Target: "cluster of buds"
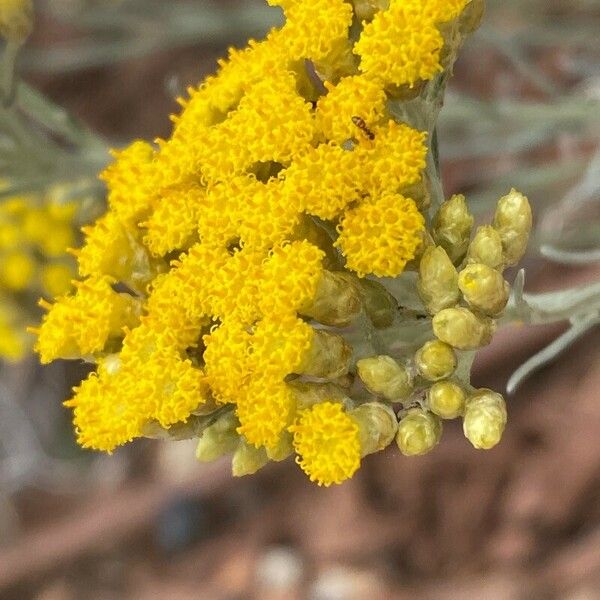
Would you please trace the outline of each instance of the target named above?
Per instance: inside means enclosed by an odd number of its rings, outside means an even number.
[[[138,140],[117,154],[102,176],[108,187],[108,212],[89,228],[78,258],[81,280],[75,292],[50,304],[36,344],[43,363],[59,358],[84,358],[98,365],[66,404],[73,409],[79,444],[107,452],[138,437],[198,438],[197,458],[204,461],[231,453],[233,473],[242,476],[295,453],[299,467],[320,486],[340,483],[355,474],[363,456],[382,450],[395,439],[403,454],[420,455],[440,441],[441,419],[463,416],[467,437],[478,447],[489,448],[499,440],[506,418],[503,400],[492,392],[470,389],[468,360],[475,349],[488,343],[510,291],[500,272],[523,253],[532,222],[527,199],[514,191],[500,201],[493,225],[471,236],[473,221],[461,196],[441,204],[432,137],[436,111],[460,43],[482,15],[480,0],[365,0],[268,0],[283,7],[287,22],[244,50],[232,50],[217,72],[182,100],[171,137],[154,145]]]
[[[506,422],[506,407],[502,395],[486,389],[475,390],[470,385],[467,372],[456,370],[461,361],[471,361],[472,351],[490,343],[499,317],[508,302],[510,287],[502,275],[504,269],[517,263],[524,253],[532,224],[532,215],[528,200],[521,194],[513,190],[499,200],[492,225],[480,225],[472,237],[473,220],[463,196],[456,195],[443,203],[434,216],[428,242],[418,262],[417,289],[424,308],[428,313],[434,338],[427,341],[410,357],[402,356],[398,362],[388,354],[358,360],[356,372],[368,390],[390,402],[402,404],[400,423],[396,439],[401,452],[406,455],[422,454],[432,449],[440,440],[443,420],[462,417],[465,437],[478,449],[490,449],[500,441]]]

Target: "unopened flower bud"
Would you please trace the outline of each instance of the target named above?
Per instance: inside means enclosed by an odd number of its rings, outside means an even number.
[[[500,442],[507,420],[506,404],[503,397],[499,394],[488,389],[481,389],[467,399],[466,404],[463,423],[464,434],[474,447],[480,449],[490,449]]]
[[[465,307],[443,309],[433,317],[432,323],[434,333],[438,339],[456,348],[463,350],[472,350],[490,344],[496,326],[492,319],[476,315]]]
[[[439,340],[432,340],[425,343],[415,354],[415,365],[420,375],[430,381],[435,381],[449,377],[454,371],[457,365],[457,361],[455,353],[451,346]]]
[[[508,300],[510,291],[510,287],[499,272],[483,264],[473,264],[468,266],[459,273],[458,284],[460,289],[466,301],[473,307],[488,315],[496,315],[504,309]]]
[[[205,429],[200,438],[196,450],[196,458],[203,462],[208,462],[216,459],[224,455],[235,451],[239,444],[240,438],[236,431],[239,424],[238,420],[233,412],[229,412],[222,415],[211,425]]]
[[[456,384],[449,381],[441,381],[434,384],[427,392],[427,397],[429,410],[443,419],[453,419],[463,414],[465,402],[465,392]]]
[[[312,343],[300,371],[303,374],[321,378],[334,379],[347,373],[349,369],[352,353],[352,349],[345,341],[343,337],[323,330],[315,330]]]
[[[532,226],[532,212],[528,199],[522,194],[511,188],[510,193],[499,200],[494,218],[493,226],[498,232],[502,240],[505,261],[507,265],[514,265],[521,259],[525,252]]]
[[[388,406],[379,402],[368,402],[349,412],[359,425],[359,436],[361,448],[361,455],[364,456],[384,449],[392,442],[397,432],[398,422],[394,411]]]
[[[2,0],[0,3],[0,35],[6,39],[13,42],[22,43],[29,37],[33,27],[33,5],[32,0]]]
[[[398,425],[398,431],[396,435],[396,442],[402,454],[406,456],[412,456],[425,454],[434,448],[440,442],[442,431],[442,424],[439,418],[431,413],[418,408],[408,410],[406,415],[401,419]]]
[[[304,315],[310,317],[323,324],[335,327],[347,327],[360,313],[362,308],[361,293],[356,282],[357,278],[351,274],[338,272],[324,271],[319,282],[315,295],[310,305],[300,311]]]
[[[457,271],[445,250],[440,246],[428,247],[421,259],[419,267],[419,278],[417,284],[417,288],[420,296],[431,315],[436,313],[443,309],[454,305],[459,301],[460,293],[458,286],[458,275]]]
[[[411,394],[412,387],[407,369],[403,366],[399,364],[390,356],[382,355],[362,359],[357,362],[357,371],[360,378],[370,392],[380,395],[389,400],[395,402],[405,399]]]
[[[398,308],[398,304],[395,298],[378,282],[367,279],[361,279],[360,283],[363,300],[364,309],[375,328],[382,329],[391,326]]]
[[[469,246],[467,255],[469,263],[478,263],[487,265],[493,269],[502,270],[504,260],[502,242],[500,235],[492,226],[486,225],[478,228],[474,237]]]
[[[445,249],[452,262],[456,264],[462,260],[466,253],[469,243],[472,228],[474,220],[468,209],[464,195],[455,195],[442,204],[434,218],[433,223],[433,236],[436,243]]]
[[[267,454],[264,448],[257,448],[240,438],[239,444],[232,457],[232,474],[235,478],[256,473],[261,468],[267,464],[268,460]]]

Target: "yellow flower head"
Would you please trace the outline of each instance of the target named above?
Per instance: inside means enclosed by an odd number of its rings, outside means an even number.
[[[351,416],[345,413],[341,403],[323,402],[301,412],[295,424],[289,428],[294,437],[294,448],[298,455],[297,462],[310,479],[320,485],[328,486],[341,483],[352,476],[360,465],[361,453],[358,424]]]
[[[48,313],[44,318],[37,342],[36,349],[44,364],[60,357],[70,357],[87,356],[103,350],[109,338],[121,336],[122,327],[134,325],[137,319],[138,305],[134,298],[114,291],[111,285],[112,281],[106,277],[88,279],[78,283],[76,293],[71,296],[64,296],[52,305],[48,304]]]
[[[395,277],[402,272],[407,262],[413,258],[421,243],[424,226],[424,219],[412,199],[390,194],[376,199],[367,199],[354,209],[346,213],[341,222],[338,243],[347,261],[347,266],[361,276],[371,272],[380,277]]]

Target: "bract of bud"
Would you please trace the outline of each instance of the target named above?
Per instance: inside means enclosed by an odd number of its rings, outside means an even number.
[[[352,352],[352,347],[347,344],[343,337],[323,330],[315,330],[312,343],[300,371],[303,374],[321,378],[334,379],[347,373],[349,369]]]
[[[346,405],[351,403],[345,391],[337,385],[330,383],[318,383],[295,381],[291,381],[287,384],[292,391],[297,404],[297,409],[301,410],[309,408],[316,404],[322,403],[326,401],[338,402]]]
[[[485,0],[471,0],[467,5],[461,14],[460,19],[460,30],[463,35],[466,35],[476,30],[480,25],[485,13]]]
[[[205,429],[200,438],[196,450],[196,458],[203,462],[208,462],[227,454],[235,451],[239,444],[240,438],[236,431],[239,424],[237,418],[233,412],[229,412],[222,415],[211,425]]]
[[[501,271],[503,267],[504,259],[502,241],[499,233],[490,225],[479,226],[469,246],[467,256],[469,263],[477,263],[484,264],[494,269]]]
[[[359,315],[362,309],[361,293],[356,282],[357,278],[351,274],[338,272],[324,271],[321,277],[314,297],[309,306],[299,311],[304,315],[310,317],[323,324],[335,327],[347,327]]]
[[[408,410],[406,415],[401,419],[398,425],[398,431],[396,435],[396,442],[402,454],[406,456],[413,456],[425,454],[434,448],[440,442],[442,431],[442,424],[439,418],[431,413],[418,408]]]
[[[361,279],[360,284],[363,300],[363,305],[366,313],[375,328],[382,329],[392,325],[398,308],[398,304],[395,298],[378,282],[367,279]]]
[[[397,363],[392,357],[385,355],[381,355],[360,359],[356,365],[358,375],[369,391],[375,394],[380,395],[389,400],[395,402],[405,399],[409,396],[413,389],[407,369],[403,366]]]
[[[456,269],[445,250],[440,246],[426,248],[419,265],[419,278],[417,282],[417,288],[420,296],[429,312],[433,314],[458,303],[460,296],[458,284],[458,274]]]
[[[244,439],[240,439],[239,444],[232,457],[232,474],[235,478],[256,473],[261,468],[266,465],[269,460],[265,448],[257,448],[252,445],[247,443]]]
[[[467,399],[463,421],[463,430],[465,436],[476,449],[490,449],[500,442],[507,420],[506,404],[503,397],[499,394],[488,389],[480,389]]]
[[[465,402],[465,393],[456,383],[448,381],[441,381],[434,384],[427,392],[427,397],[429,410],[443,419],[453,419],[463,414]]]
[[[498,315],[505,307],[509,297],[510,289],[509,285],[503,278],[499,272],[484,264],[474,264],[466,266],[460,273],[458,280],[459,287],[465,299],[469,305],[488,315]]]
[[[213,422],[214,418],[208,415],[202,416],[197,416],[193,415],[185,422],[174,423],[168,428],[163,427],[156,421],[150,421],[144,425],[142,431],[143,437],[152,439],[156,439],[180,441],[199,437]]]
[[[2,0],[0,3],[0,35],[11,42],[22,43],[28,38],[31,33],[33,26],[33,5],[32,0]]]
[[[282,433],[277,445],[271,448],[266,448],[266,452],[268,459],[276,462],[280,462],[292,455],[294,451],[293,444],[293,435],[286,431]]]
[[[415,354],[415,365],[420,375],[430,381],[435,381],[449,377],[455,371],[457,364],[456,354],[451,346],[439,340],[432,340],[425,343]]]
[[[493,223],[494,228],[498,231],[502,240],[505,261],[507,265],[514,265],[521,259],[525,252],[532,226],[532,212],[528,199],[522,194],[513,189],[498,201]]]
[[[477,315],[463,307],[443,309],[433,317],[432,323],[434,333],[438,339],[458,349],[465,350],[477,349],[490,343],[495,329],[495,324],[493,320],[487,317]]]
[[[358,20],[361,21],[365,20],[370,21],[378,11],[389,7],[389,0],[352,0],[351,4],[353,4],[355,14]]]
[[[392,442],[397,432],[398,422],[394,412],[388,405],[378,402],[368,402],[349,412],[349,413],[357,422],[359,426],[359,433],[361,449],[361,455],[364,456],[382,450]]]
[[[434,218],[433,223],[433,237],[437,244],[444,248],[452,262],[456,264],[460,262],[464,257],[467,251],[474,220],[468,209],[464,195],[455,195],[442,204]]]

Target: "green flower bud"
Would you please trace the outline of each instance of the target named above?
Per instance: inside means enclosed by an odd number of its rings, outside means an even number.
[[[395,298],[378,282],[367,279],[361,279],[360,284],[363,300],[364,309],[375,328],[382,329],[391,326],[393,322],[398,309],[398,304]]]
[[[315,330],[312,343],[310,349],[300,370],[301,373],[312,376],[322,378],[334,379],[348,373],[352,352],[352,347],[347,344],[343,337],[323,330]]]
[[[459,301],[460,293],[458,286],[458,272],[442,246],[428,247],[421,259],[419,267],[419,278],[417,282],[417,288],[420,296],[428,310],[432,315],[443,309],[454,305]]]
[[[503,397],[499,394],[488,389],[481,389],[467,399],[465,409],[463,424],[464,435],[476,449],[490,449],[500,442],[507,420],[506,404]]]
[[[33,5],[32,0],[2,0],[0,3],[0,35],[11,42],[15,42],[19,44],[23,43],[30,36],[33,26]]]
[[[483,264],[473,264],[468,266],[459,273],[458,284],[460,289],[466,301],[473,307],[488,315],[496,315],[502,311],[506,305],[509,297],[510,287],[499,272]]]
[[[358,375],[369,391],[375,394],[380,395],[391,401],[400,401],[407,398],[412,391],[412,387],[407,369],[399,364],[390,356],[382,355],[362,359],[358,361],[356,366]]]
[[[321,323],[335,327],[347,327],[359,315],[362,309],[361,293],[356,282],[357,278],[347,273],[324,271],[320,280],[314,297],[310,305],[299,312],[304,315],[312,318]]]
[[[427,392],[427,397],[429,408],[433,413],[444,419],[453,419],[463,414],[465,402],[465,392],[456,384],[449,381],[441,381],[434,384]]]
[[[510,193],[499,200],[494,219],[493,225],[500,235],[504,251],[506,265],[515,265],[525,253],[532,226],[532,212],[528,199],[522,194],[511,188]]]
[[[264,448],[257,448],[240,438],[239,444],[233,455],[232,462],[232,473],[234,477],[239,477],[256,473],[261,468],[267,464],[268,460],[267,454]]]
[[[490,344],[495,328],[495,322],[490,318],[477,316],[466,308],[459,307],[445,309],[435,315],[432,320],[433,330],[437,338],[446,343],[461,350],[472,350]]]
[[[466,253],[469,243],[472,228],[474,220],[468,209],[464,195],[455,195],[441,205],[433,221],[433,237],[437,244],[443,247],[454,264],[458,264],[462,260]]]
[[[434,448],[440,442],[442,431],[442,424],[439,418],[432,414],[419,408],[415,408],[408,411],[406,415],[401,419],[398,425],[398,431],[396,435],[396,442],[402,454],[406,456],[412,456],[425,454]]]
[[[239,424],[236,415],[232,411],[222,415],[211,425],[205,429],[200,438],[196,450],[196,457],[199,461],[206,462],[212,461],[224,455],[235,451],[239,444],[240,438],[236,431]]]
[[[390,444],[396,435],[398,423],[395,413],[389,406],[379,402],[368,402],[349,412],[349,414],[358,422],[361,448],[361,455],[364,456],[382,450]]]
[[[435,381],[449,377],[454,371],[457,365],[457,361],[455,353],[451,346],[439,340],[432,340],[425,343],[415,354],[415,365],[421,376],[430,381]]]
[[[502,241],[499,233],[491,226],[487,225],[478,228],[474,237],[469,246],[467,256],[469,263],[477,263],[484,264],[493,269],[501,271],[504,265],[504,259]]]

